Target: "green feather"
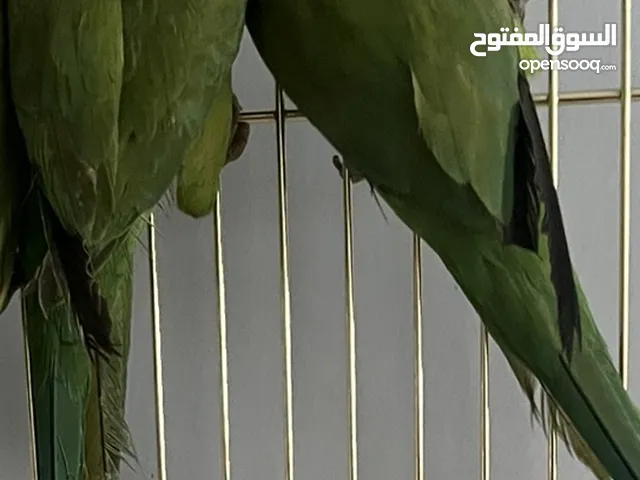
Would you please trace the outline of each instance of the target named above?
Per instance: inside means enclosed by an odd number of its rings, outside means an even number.
[[[118,154],[117,127],[124,60],[122,38],[123,34],[121,2],[73,0],[61,4],[52,0],[8,0],[10,63],[13,98],[30,159],[36,167],[44,191],[65,227],[91,241],[102,236],[102,232],[95,232],[97,215],[110,216],[114,215],[114,197],[111,184],[116,174]]]
[[[510,160],[515,146],[512,131],[512,111],[517,101],[516,75],[504,75],[516,62],[518,50],[505,48],[482,57],[470,56],[469,46],[476,32],[487,32],[489,26],[508,26],[513,24],[513,15],[507,2],[496,2],[492,8],[477,9],[477,14],[460,15],[460,11],[454,8],[442,8],[436,17],[429,8],[414,9],[409,21],[411,36],[415,39],[403,57],[411,70],[416,109],[426,144],[436,160],[449,176],[461,185],[470,185],[490,213],[501,223],[506,223],[511,215],[513,205]],[[449,28],[438,28],[437,24],[446,24]],[[438,2],[425,2],[434,8]],[[440,45],[437,50],[432,45]]]
[[[24,313],[29,347],[36,441],[37,467],[40,478],[81,480],[84,461],[84,412],[89,391],[91,365],[79,327],[58,273],[53,257],[48,252],[38,275],[25,290]],[[46,248],[46,238],[42,227],[39,237],[34,230],[25,250]]]
[[[107,479],[118,478],[121,459],[135,458],[130,435],[125,419],[125,404],[127,380],[127,361],[129,354],[133,291],[133,259],[136,248],[139,244],[139,236],[145,223],[141,218],[118,242],[116,246],[97,273],[96,280],[109,306],[113,322],[111,338],[120,353],[120,357],[110,357],[107,363],[100,356],[94,356],[94,367],[91,373],[91,388],[85,416],[86,427],[85,436],[85,479]]]

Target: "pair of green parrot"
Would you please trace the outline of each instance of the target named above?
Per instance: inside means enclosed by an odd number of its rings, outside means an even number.
[[[19,288],[23,291],[34,387],[38,471],[41,480],[118,478],[120,458],[133,452],[123,415],[131,306],[131,256],[146,215],[175,182],[179,209],[196,218],[209,214],[214,204],[221,168],[242,153],[249,127],[237,121],[239,108],[231,90],[230,71],[236,56],[244,22],[268,68],[287,94],[343,157],[349,174],[366,180],[403,222],[434,249],[464,292],[508,360],[538,419],[554,428],[599,479],[640,480],[640,417],[620,380],[573,270],[547,152],[527,79],[517,64],[524,52],[511,47],[476,58],[469,51],[475,33],[493,33],[523,21],[523,0],[468,0],[464,2],[442,0],[255,0],[129,1],[65,0],[2,0],[3,80],[0,173],[0,308]],[[553,401],[546,407],[537,397],[540,384]]]

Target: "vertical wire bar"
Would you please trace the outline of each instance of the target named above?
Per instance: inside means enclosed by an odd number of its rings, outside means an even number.
[[[283,329],[284,363],[283,369],[285,386],[284,390],[285,412],[285,480],[294,480],[294,443],[293,420],[293,401],[291,319],[289,266],[288,249],[288,229],[286,167],[285,120],[284,95],[281,89],[276,85],[276,126],[277,148],[280,240],[281,279],[282,285]]]
[[[34,396],[31,373],[30,350],[28,338],[28,334],[26,306],[26,300],[23,292],[21,295],[21,316],[23,333],[26,379],[27,384],[26,388],[28,411],[29,445],[30,466],[31,476],[31,480],[39,480],[37,460],[37,451],[35,429]]]
[[[631,109],[631,0],[622,0],[622,23],[623,39],[621,85],[621,154],[620,177],[620,249],[619,310],[619,369],[624,389],[628,388],[629,352],[629,292],[630,270],[629,260],[630,254],[630,145]]]
[[[343,172],[343,198],[345,265],[346,321],[348,351],[348,362],[349,366],[348,377],[348,387],[347,391],[348,399],[349,456],[349,480],[358,480],[357,403],[356,337],[355,308],[355,302],[353,274],[353,220],[351,182],[349,172],[344,167]]]
[[[548,108],[550,155],[550,159],[552,166],[552,173],[554,182],[557,188],[558,182],[558,119],[559,97],[559,82],[558,71],[553,68],[549,70],[548,81]],[[552,31],[558,24],[558,0],[549,0],[548,5],[548,22]],[[548,54],[549,60],[553,60],[554,56]]]
[[[480,395],[481,417],[481,436],[480,440],[481,446],[481,463],[480,476],[481,480],[490,480],[490,417],[489,394],[489,340],[488,333],[484,325],[485,324],[481,324],[480,341]]]
[[[548,85],[549,96],[548,109],[550,156],[553,180],[556,188],[558,184],[558,119],[559,97],[559,84],[558,71],[553,68],[549,70]],[[548,431],[548,480],[557,480],[557,450],[558,440],[556,432],[554,428],[555,422],[552,422]],[[558,0],[548,0],[548,21],[551,31],[558,25]],[[549,59],[552,60],[554,56],[548,55]]]
[[[424,452],[424,376],[423,353],[423,334],[422,295],[423,291],[422,286],[422,264],[421,241],[419,235],[413,235],[413,278],[414,300],[414,321],[415,349],[415,382],[414,386],[415,398],[415,436],[414,440],[415,450],[414,480],[424,480],[425,465]]]
[[[154,367],[154,383],[156,422],[156,443],[158,459],[157,472],[158,476],[158,480],[167,480],[166,457],[166,448],[164,402],[162,358],[162,338],[160,320],[159,289],[158,280],[157,255],[155,227],[155,216],[152,212],[149,217],[148,230],[149,256],[148,255],[151,290],[151,315],[152,319]]]
[[[226,301],[225,280],[223,253],[221,204],[221,193],[218,189],[214,210],[214,234],[216,274],[218,297],[218,325],[220,392],[221,406],[220,410],[221,432],[221,440],[222,480],[231,480],[230,444],[230,420],[229,397],[228,362],[227,329]]]

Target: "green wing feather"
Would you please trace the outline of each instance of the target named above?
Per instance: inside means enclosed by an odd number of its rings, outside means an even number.
[[[410,23],[413,36],[419,39],[407,60],[411,67],[414,86],[416,108],[425,141],[440,165],[450,177],[460,184],[469,184],[492,215],[503,224],[509,223],[513,206],[512,162],[515,140],[511,132],[513,128],[513,107],[518,101],[516,75],[506,75],[517,63],[518,50],[505,48],[482,57],[471,56],[469,48],[476,32],[486,32],[488,25],[508,26],[513,24],[513,15],[507,2],[495,2],[490,8],[476,8],[473,15],[459,15],[454,8],[441,9],[437,18],[437,23],[449,25],[446,30],[434,24],[436,18],[428,8],[415,8]],[[440,45],[438,50],[429,45]]]
[[[121,2],[106,2],[99,0],[73,0],[62,3],[52,0],[8,0],[10,65],[13,98],[30,159],[36,167],[42,188],[66,228],[92,242],[103,234],[96,230],[96,215],[114,215],[114,198],[113,185],[117,170],[118,148],[117,126],[124,60]]]
[[[103,247],[124,232],[138,216],[152,208],[166,192],[190,146],[202,135],[215,97],[228,76],[239,47],[244,17],[244,0],[185,2],[104,2],[95,0],[66,2],[63,9],[56,1],[9,0],[11,71],[14,99],[30,157],[37,167],[46,194],[65,227],[81,236],[86,243]]]
[[[67,281],[72,302],[89,341],[107,354],[114,350],[108,339],[111,322],[104,298],[93,286],[94,269],[83,247],[95,252],[111,249],[110,243],[123,235],[135,220],[155,206],[168,189],[183,163],[197,148],[191,148],[206,134],[211,110],[215,108],[214,100],[229,77],[241,37],[245,4],[243,0],[203,0],[199,2],[112,2],[71,0],[62,7],[56,1],[8,0],[12,90],[19,121],[38,182],[61,225],[52,230]]]

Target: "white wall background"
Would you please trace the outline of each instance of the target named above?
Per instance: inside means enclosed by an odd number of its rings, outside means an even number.
[[[290,122],[287,127],[293,339],[296,478],[303,480],[347,480],[346,363],[341,182],[330,161],[334,151],[307,122]],[[226,169],[223,176],[223,223],[227,289],[233,479],[284,479],[283,411],[277,191],[274,125],[253,125],[249,147],[241,160]],[[358,411],[361,479],[371,480],[412,479],[413,343],[410,233],[387,211],[391,224],[386,223],[364,185],[354,187],[356,312],[358,324]],[[220,479],[217,317],[211,218],[196,222],[176,212],[158,214],[158,237],[169,479]],[[617,359],[619,105],[560,107],[560,191],[573,257],[600,327]],[[436,257],[424,247],[424,288],[426,399],[426,458],[428,479],[479,479],[479,321]],[[546,479],[546,441],[539,428],[531,426],[528,406],[499,351],[491,346],[492,479]],[[127,414],[141,462],[136,472],[125,470],[123,480],[156,478],[153,378],[148,274],[145,249],[140,250],[137,262],[136,294]],[[24,365],[18,305],[15,301],[0,326],[0,480],[28,479],[29,467]],[[274,84],[246,35],[235,70],[235,88],[246,111],[273,108]],[[601,31],[604,22],[620,22],[618,2],[562,2],[559,19],[569,31]],[[561,91],[618,87],[621,67],[620,48],[589,49],[574,53],[577,58],[596,58],[618,65],[618,72],[560,74]],[[640,278],[640,256],[632,252],[630,390],[640,404],[640,302],[635,296]],[[559,478],[577,480],[591,477],[561,446]],[[546,20],[546,1],[530,1],[527,25],[532,29]],[[632,192],[632,235],[640,239],[640,194]],[[639,144],[633,138],[632,186],[640,183]],[[634,37],[634,83],[640,86],[640,42]],[[533,81],[537,92],[547,91],[545,74]],[[632,132],[640,128],[638,106],[634,106]],[[633,25],[640,28],[640,15],[636,9]],[[546,108],[539,109],[546,127]]]

